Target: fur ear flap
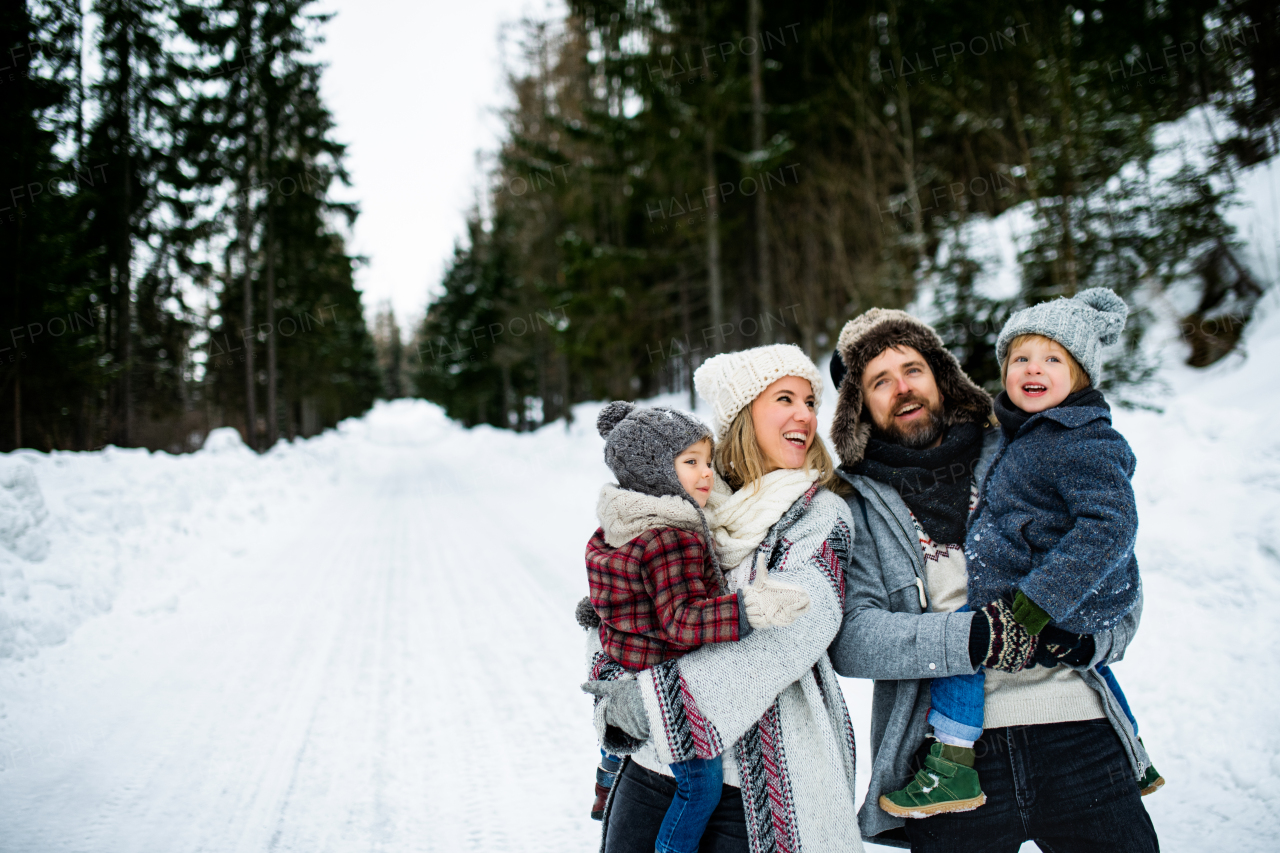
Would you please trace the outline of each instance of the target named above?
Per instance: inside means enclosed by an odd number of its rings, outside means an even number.
[[[836,410],[830,431],[833,444],[843,465],[851,466],[861,461],[870,433],[869,425],[859,423],[863,409],[862,390],[860,384],[854,377],[846,376],[840,386]]]
[[[935,369],[935,379],[943,399],[943,407],[947,417],[947,424],[963,422],[983,423],[992,412],[993,402],[990,395],[978,386],[963,373],[958,363],[949,352],[944,351],[946,359],[951,362],[941,369]]]
[[[851,460],[848,464],[855,464],[863,459],[872,433],[872,426],[867,423],[860,423],[855,427],[852,440],[849,445],[847,452]],[[842,453],[842,462],[844,457]]]

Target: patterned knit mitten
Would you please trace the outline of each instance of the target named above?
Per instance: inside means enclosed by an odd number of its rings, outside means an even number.
[[[804,589],[770,578],[763,565],[756,583],[742,589],[747,619],[753,629],[788,626],[811,607],[810,595]]]
[[[985,619],[987,631],[987,643],[985,651],[979,650],[980,661],[983,666],[1007,672],[1018,672],[1031,665],[1036,653],[1038,644],[1037,638],[1015,619],[1010,602],[1001,598],[975,611],[975,622],[980,618]]]

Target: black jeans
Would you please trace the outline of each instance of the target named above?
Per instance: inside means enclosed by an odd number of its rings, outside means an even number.
[[[606,853],[653,853],[661,824],[675,795],[676,785],[674,779],[653,772],[629,760],[615,781],[613,798],[607,818]],[[699,853],[748,853],[748,841],[740,788],[724,785],[719,803],[712,814],[699,848]]]
[[[987,802],[976,810],[907,820],[905,828],[915,853],[1016,853],[1024,841],[1034,840],[1044,853],[1158,853],[1159,847],[1154,828],[1140,798],[1139,788],[1118,737],[1106,719],[1077,722],[989,729],[975,745],[976,767]]]

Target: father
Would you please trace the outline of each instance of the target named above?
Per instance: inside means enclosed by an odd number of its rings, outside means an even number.
[[[999,440],[990,397],[968,378],[932,328],[901,311],[872,309],[844,326],[830,369],[840,392],[831,433],[842,462],[839,473],[854,489],[848,500],[858,529],[847,575],[843,625],[829,652],[835,668],[841,675],[875,679],[871,727],[872,769],[868,794],[858,817],[865,840],[927,853],[1014,853],[1026,839],[1053,853],[1158,851],[1154,829],[1141,801],[1136,779],[1148,762],[1121,709],[1093,666],[1120,660],[1137,627],[1142,602],[1112,631],[1082,637],[1051,628],[1033,637],[1014,620],[1007,602],[972,603],[973,611],[955,612],[966,603],[965,534],[967,516]],[[984,734],[975,745],[976,766],[987,802],[970,811],[903,819],[880,808],[881,795],[905,787],[916,773],[923,791],[948,783],[958,768],[944,748],[928,749],[929,678],[973,673],[979,665],[987,667]]]

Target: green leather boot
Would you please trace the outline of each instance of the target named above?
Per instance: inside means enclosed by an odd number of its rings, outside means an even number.
[[[972,766],[974,758],[973,749],[934,743],[924,761],[924,767],[918,771],[912,781],[904,789],[880,796],[879,806],[890,814],[905,818],[922,818],[937,814],[974,810],[986,802],[977,773]]]
[[[1165,780],[1153,766],[1149,766],[1145,774],[1139,782],[1140,792],[1141,796],[1145,796],[1155,792],[1165,784]]]

